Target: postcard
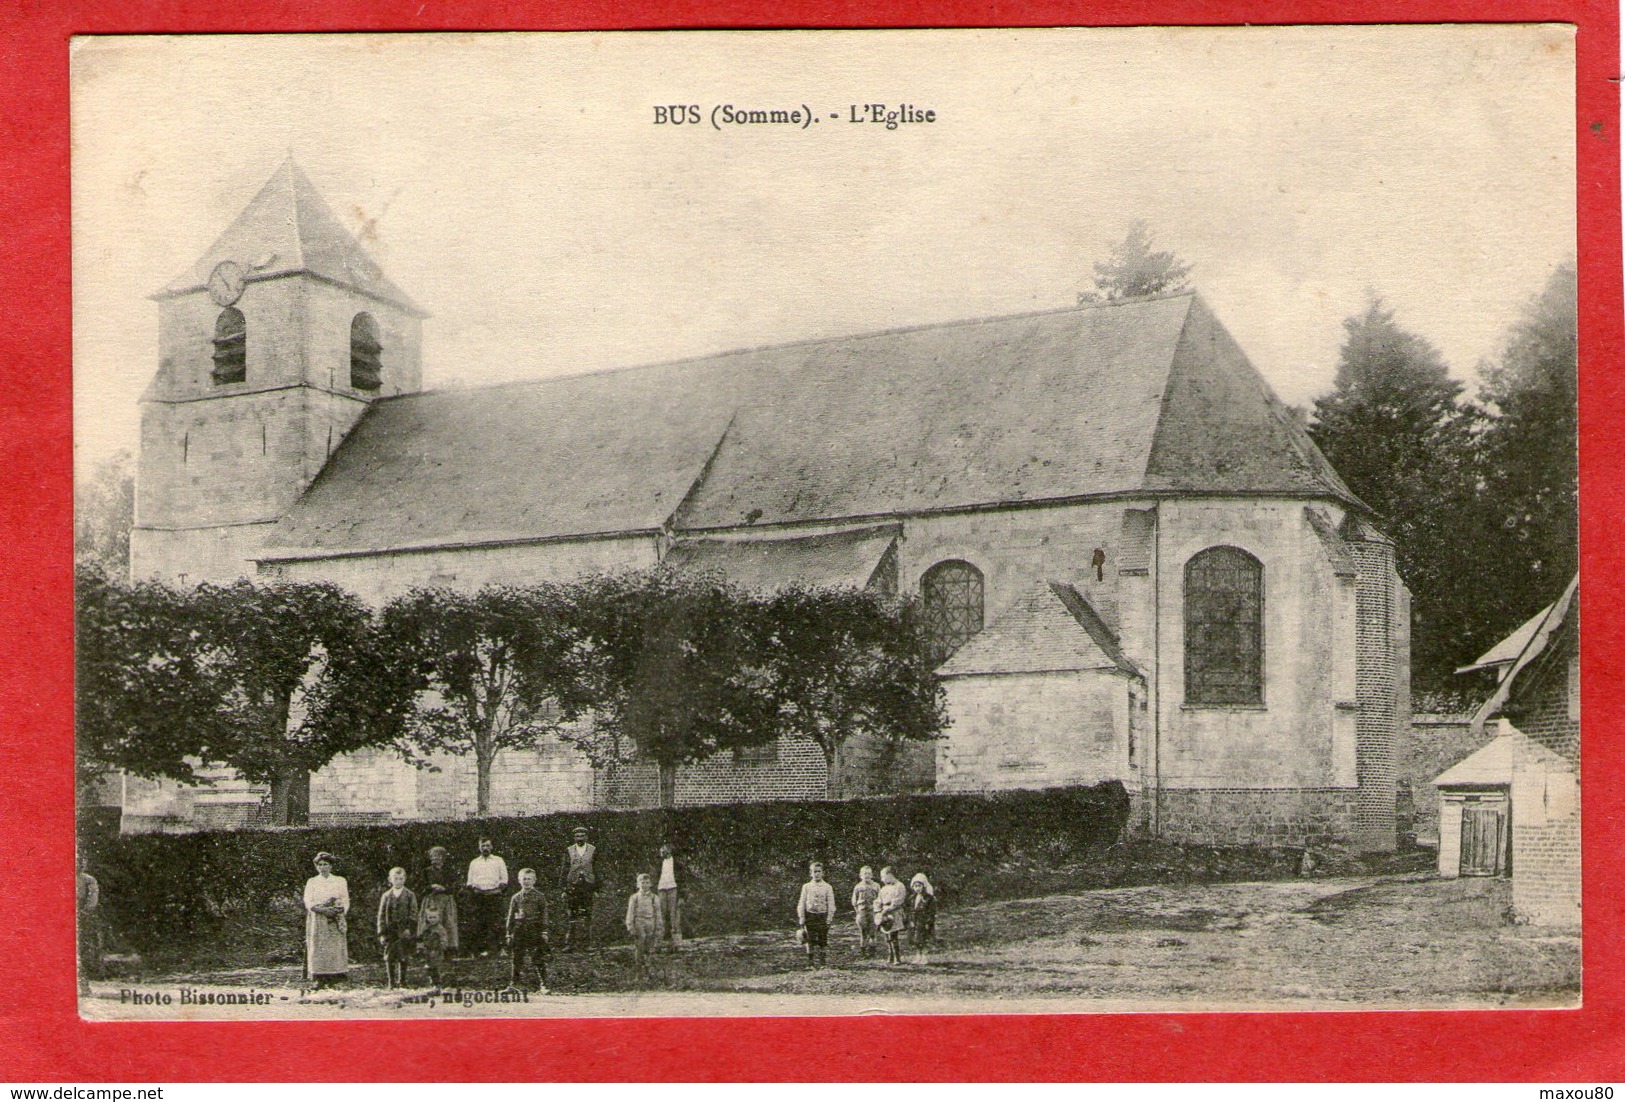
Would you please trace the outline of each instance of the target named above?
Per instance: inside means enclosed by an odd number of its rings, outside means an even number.
[[[1567,1008],[1581,1005],[1575,28],[1557,23],[991,30],[77,37],[71,59],[80,1016],[98,1021]]]

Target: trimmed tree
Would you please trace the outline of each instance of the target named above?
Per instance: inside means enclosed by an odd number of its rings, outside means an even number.
[[[1114,302],[1148,295],[1179,292],[1188,289],[1187,277],[1191,268],[1170,251],[1156,249],[1147,223],[1137,220],[1130,227],[1123,241],[1114,246],[1108,258],[1093,264],[1095,290],[1079,293],[1079,303]]]
[[[580,713],[571,691],[577,686],[564,596],[559,588],[487,586],[472,594],[439,589],[417,589],[389,604],[383,612],[384,633],[391,649],[410,671],[414,702],[407,725],[409,744],[425,752],[441,751],[474,757],[477,771],[476,808],[480,818],[491,814],[491,775],[500,752],[512,749],[533,749],[557,734]]]
[[[202,585],[193,598],[209,653],[205,660],[220,691],[220,718],[231,734],[209,756],[231,766],[248,779],[270,785],[272,821],[277,825],[297,825],[308,820],[309,775],[343,753],[397,743],[411,704],[410,680],[387,653],[373,616],[357,598],[328,583],[299,583],[258,586],[241,580],[229,586]]]
[[[819,747],[825,760],[828,798],[842,797],[842,749],[852,738],[865,734],[883,740],[927,740],[939,737],[946,721],[943,689],[933,670],[917,620],[917,606],[867,591],[790,587],[772,594],[763,610],[768,642],[766,689],[772,701],[775,724],[782,733],[808,739]]]
[[[78,782],[84,787],[111,770],[196,784],[193,762],[212,759],[227,735],[220,716],[220,690],[190,596],[153,582],[131,585],[112,579],[95,562],[80,564],[75,586],[76,764]]]
[[[724,751],[764,745],[775,737],[772,700],[767,692],[761,603],[719,582],[657,571],[651,573],[604,576],[581,583],[575,588],[574,619],[579,700],[592,702],[592,726],[563,734],[598,765],[631,758],[656,765],[661,807],[675,806],[677,769]]]

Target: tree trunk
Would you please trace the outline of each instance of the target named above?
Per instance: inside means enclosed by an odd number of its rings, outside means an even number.
[[[495,756],[495,751],[488,754],[476,753],[477,779],[476,808],[477,817],[484,819],[490,815],[491,777]]]
[[[670,809],[675,807],[676,799],[677,765],[673,763],[657,762],[660,807],[664,809]]]
[[[310,772],[300,767],[288,767],[278,771],[271,781],[270,806],[272,826],[303,826],[308,824],[310,799]]]
[[[822,746],[826,769],[826,797],[831,800],[840,799],[843,788],[840,773],[840,743],[832,741]]]

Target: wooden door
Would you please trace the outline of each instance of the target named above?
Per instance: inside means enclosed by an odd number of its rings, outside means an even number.
[[[1501,874],[1505,868],[1503,839],[1504,810],[1503,806],[1469,805],[1464,806],[1462,816],[1460,873],[1464,876],[1493,876]]]

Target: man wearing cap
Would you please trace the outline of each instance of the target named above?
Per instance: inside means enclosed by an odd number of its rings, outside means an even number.
[[[567,848],[564,858],[561,877],[569,919],[564,949],[590,948],[591,942],[590,920],[593,898],[598,886],[594,870],[595,847],[588,841],[588,830],[581,826],[573,831],[573,843]]]

